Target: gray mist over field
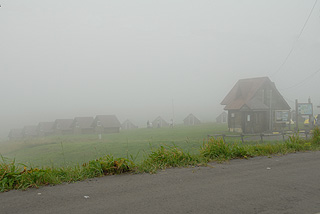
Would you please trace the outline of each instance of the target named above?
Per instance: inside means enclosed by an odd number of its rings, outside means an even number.
[[[26,125],[35,125],[43,121],[53,121],[59,118],[73,118],[77,116],[94,116],[100,114],[115,114],[121,122],[128,118],[141,127],[146,126],[146,121],[161,116],[168,121],[173,117],[179,123],[191,112],[204,122],[215,121],[216,116],[223,111],[222,100],[239,79],[255,77],[268,76],[275,84],[288,103],[293,108],[295,99],[305,103],[310,97],[314,104],[315,112],[320,111],[315,107],[320,104],[320,1],[309,14],[314,5],[315,0],[242,0],[204,0],[200,1],[178,0],[156,0],[118,1],[98,0],[90,1],[78,0],[52,1],[30,0],[2,0],[0,10],[0,135],[3,140],[11,128],[21,128]]]

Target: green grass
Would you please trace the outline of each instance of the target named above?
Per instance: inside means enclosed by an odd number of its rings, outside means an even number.
[[[227,125],[223,124],[209,123],[191,127],[179,125],[172,129],[170,128],[150,129],[144,128],[140,129],[123,131],[113,134],[106,134],[102,136],[102,140],[99,140],[97,135],[83,135],[61,136],[56,136],[41,138],[30,139],[22,141],[13,142],[9,142],[4,145],[0,145],[0,152],[3,156],[11,159],[15,158],[17,162],[23,163],[26,165],[35,167],[50,166],[73,166],[87,162],[105,155],[111,154],[115,157],[120,157],[133,158],[135,162],[142,161],[144,155],[160,145],[164,144],[171,145],[175,145],[193,154],[197,151],[199,147],[207,138],[207,134],[224,133],[227,129]]]
[[[121,157],[116,158],[110,155],[105,155],[101,157],[82,164],[72,166],[54,167],[44,167],[40,168],[30,167],[2,157],[2,161],[0,161],[0,192],[7,191],[14,189],[26,189],[32,187],[37,187],[45,185],[53,185],[65,182],[73,182],[90,178],[113,174],[130,173],[139,173],[144,172],[153,173],[160,169],[171,167],[181,167],[199,165],[205,165],[210,161],[223,161],[238,158],[248,158],[256,156],[267,156],[277,154],[285,154],[299,151],[320,150],[320,130],[315,128],[312,139],[307,140],[301,139],[298,135],[294,135],[284,142],[250,145],[234,143],[226,143],[221,139],[210,138],[208,141],[204,141],[201,146],[197,149],[198,152],[193,153],[184,150],[178,146],[174,145],[162,145],[151,148],[150,153],[145,153],[142,161],[138,163],[130,159]]]

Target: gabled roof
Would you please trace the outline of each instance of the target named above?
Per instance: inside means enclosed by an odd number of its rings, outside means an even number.
[[[287,103],[276,88],[274,83],[267,77],[257,77],[259,78],[240,79],[235,85],[223,100],[221,103],[222,105],[226,105],[224,109],[227,110],[238,110],[243,107],[247,107],[252,110],[258,109],[263,111],[270,108],[262,102],[264,101],[255,97],[255,96],[260,89],[267,84],[270,89],[272,89],[274,95],[281,97],[281,104],[284,109],[291,109]]]
[[[192,118],[200,122],[200,120],[195,116],[191,113],[182,121],[185,121],[189,119],[190,118]]]
[[[56,119],[54,123],[54,129],[65,130],[71,130],[71,124],[73,123],[73,119]]]
[[[41,132],[53,132],[53,130],[54,122],[39,122],[38,126],[38,130]]]
[[[117,127],[121,127],[121,125],[119,121],[115,115],[97,115],[95,119],[95,122],[100,121],[101,126],[105,127],[106,128]]]
[[[159,116],[152,122],[155,123],[159,121],[161,121],[167,124],[167,122],[160,116]]]
[[[73,127],[78,126],[80,128],[92,128],[92,126],[94,119],[93,117],[75,117],[72,125]]]

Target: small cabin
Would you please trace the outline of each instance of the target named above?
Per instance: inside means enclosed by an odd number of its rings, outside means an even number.
[[[283,97],[277,89],[274,82],[273,82],[267,77],[257,77],[259,78],[240,79],[234,86],[220,104],[225,105],[224,110],[228,111],[228,123],[229,131],[235,132],[252,133],[272,132],[273,131],[281,128],[289,118],[284,118],[280,121],[276,120],[276,116],[278,117],[279,113],[285,112],[281,116],[290,111],[290,107]]]

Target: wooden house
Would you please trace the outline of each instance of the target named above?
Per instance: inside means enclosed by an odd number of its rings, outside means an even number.
[[[73,124],[73,119],[56,119],[53,126],[54,132],[54,134],[59,135],[69,135],[73,134],[73,130],[71,126],[72,122]]]
[[[46,136],[53,135],[54,133],[54,128],[53,130],[54,122],[40,122],[37,127],[38,131],[38,135],[41,136]]]
[[[152,127],[154,128],[169,127],[169,123],[166,122],[163,118],[159,116],[159,117],[156,118],[152,123]]]
[[[9,133],[8,137],[10,141],[22,139],[23,135],[22,134],[23,129],[11,129]]]
[[[118,119],[115,115],[97,115],[94,120],[92,124],[93,129],[94,127],[95,132],[99,134],[106,133],[119,133],[121,125]]]
[[[131,122],[131,121],[127,119],[127,120],[122,123],[121,125],[121,129],[125,130],[136,129],[139,127],[135,125]]]
[[[190,126],[195,125],[201,124],[201,122],[197,117],[192,114],[190,114],[182,121],[184,121],[184,125]]]
[[[258,77],[260,78],[240,79],[223,100],[220,104],[225,105],[224,109],[228,111],[228,126],[230,131],[249,133],[259,133],[273,130],[277,127],[275,123],[275,111],[278,110],[285,111],[290,110],[290,107],[277,89],[274,83],[267,77]]]
[[[225,112],[223,112],[216,118],[216,122],[219,123],[227,123],[228,121],[228,113],[224,111]]]
[[[22,131],[22,137],[25,138],[33,138],[38,136],[38,127],[36,126],[25,126]]]
[[[92,126],[93,122],[94,122],[94,118],[92,117],[75,117],[72,124],[71,123],[71,128],[72,128],[74,133],[77,134],[92,134],[96,132]]]

